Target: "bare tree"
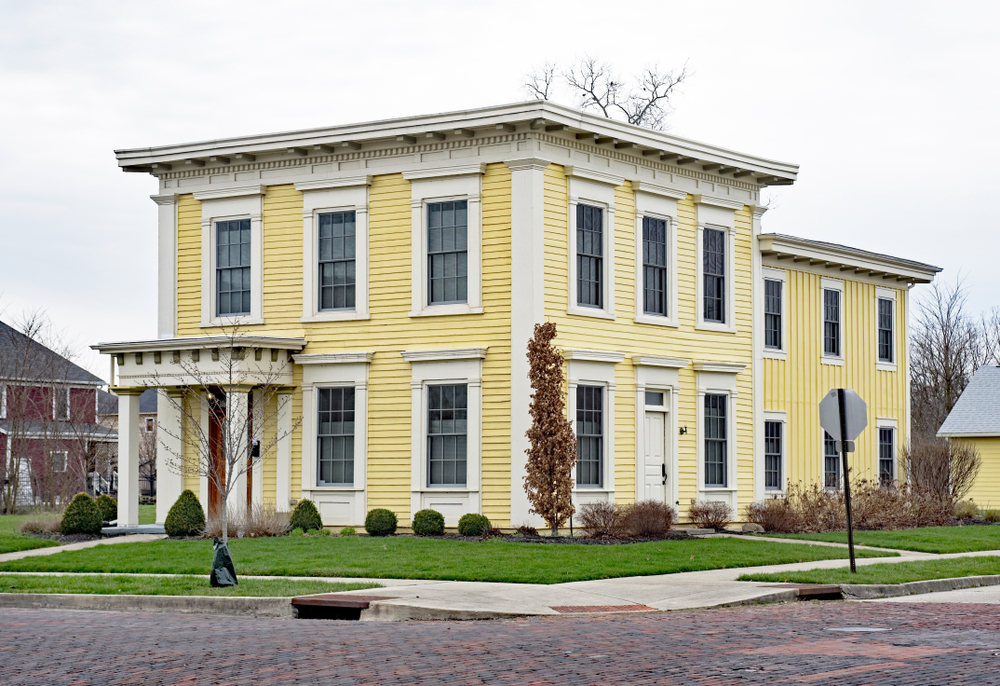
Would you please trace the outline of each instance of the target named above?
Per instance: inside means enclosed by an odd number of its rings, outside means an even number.
[[[229,499],[243,483],[241,478],[254,471],[273,455],[279,442],[290,437],[302,419],[293,420],[290,429],[280,430],[276,421],[289,400],[277,394],[284,385],[282,370],[287,362],[281,364],[262,359],[261,351],[242,346],[238,327],[226,332],[226,343],[211,352],[211,362],[183,359],[178,362],[182,371],[173,378],[161,375],[157,385],[182,385],[180,397],[169,396],[167,401],[178,410],[181,418],[180,426],[158,425],[159,442],[170,455],[167,467],[176,473],[207,478],[221,500],[220,513],[223,544],[228,542]],[[202,425],[203,408],[208,410],[209,426]]]
[[[947,441],[940,439],[916,438],[900,452],[900,467],[910,488],[930,494],[952,506],[963,499],[974,486],[982,461],[973,444],[958,440]]]
[[[629,81],[616,76],[612,65],[589,56],[585,56],[561,72],[555,64],[547,63],[525,76],[524,88],[533,97],[545,100],[552,99],[557,75],[570,90],[581,109],[596,110],[606,117],[623,119],[629,123],[661,131],[671,110],[670,99],[691,74],[686,64],[678,70],[665,70],[655,65],[646,67]]]
[[[572,470],[577,460],[577,441],[570,422],[566,416],[563,385],[563,355],[551,344],[556,335],[556,324],[550,323],[536,324],[533,338],[528,342],[529,376],[533,391],[529,412],[534,422],[526,434],[529,440],[527,471],[524,482],[532,512],[542,516],[554,535],[558,535],[558,528],[576,511],[572,501]]]

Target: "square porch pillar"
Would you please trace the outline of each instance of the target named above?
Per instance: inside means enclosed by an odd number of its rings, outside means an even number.
[[[163,524],[170,509],[179,497],[183,489],[184,479],[181,468],[181,462],[183,451],[183,415],[179,404],[183,402],[181,391],[158,389],[157,418],[156,472],[157,480],[156,523]]]
[[[117,526],[122,527],[138,525],[139,484],[139,466],[140,396],[145,388],[111,388],[118,397],[118,515]]]

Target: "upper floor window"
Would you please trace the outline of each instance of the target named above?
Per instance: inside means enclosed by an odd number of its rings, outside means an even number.
[[[68,421],[70,418],[70,389],[57,387],[53,389],[53,396],[54,400],[53,407],[53,417],[55,420]]]
[[[840,488],[840,455],[837,449],[836,442],[829,434],[824,431],[824,439],[823,443],[824,449],[824,487],[828,489],[836,489]]]
[[[878,448],[879,452],[878,457],[879,483],[883,486],[891,486],[895,479],[894,461],[895,451],[895,432],[893,428],[889,427],[878,427]]]
[[[604,235],[603,208],[589,205],[577,204],[577,305],[582,306],[600,308],[604,306],[604,288],[603,281],[604,259]]]
[[[665,317],[669,316],[668,301],[668,264],[667,260],[668,240],[667,235],[668,225],[665,220],[649,217],[642,218],[643,239],[642,253],[643,257],[643,313]]]
[[[703,247],[702,252],[704,289],[703,294],[703,318],[705,322],[726,323],[726,244],[727,238],[726,231],[706,228],[703,231]]]
[[[323,213],[318,216],[318,259],[319,311],[342,310],[354,310],[356,302],[356,217],[354,210],[345,212]]]
[[[603,421],[604,417],[603,404],[603,386],[586,386],[580,385],[576,390],[577,441],[578,451],[577,473],[576,486],[602,486],[602,471],[604,439]]]
[[[428,272],[428,304],[445,304],[466,303],[468,298],[468,219],[467,200],[432,203],[428,204],[428,243],[427,250]]]
[[[705,486],[712,487],[728,487],[728,441],[727,418],[727,396],[719,394],[705,394],[704,399],[704,464]]]
[[[841,291],[831,288],[823,288],[823,355],[834,357],[842,357],[841,305]]]
[[[339,387],[337,388],[322,388],[318,390],[317,442],[317,486],[337,485],[350,485],[354,483],[355,427],[355,387]]]
[[[892,299],[879,297],[877,301],[878,335],[878,362],[894,363],[894,314],[893,310],[894,302]]]
[[[779,421],[765,421],[764,426],[765,490],[781,490],[783,482],[783,444],[783,423]]]
[[[217,316],[233,316],[250,315],[251,308],[251,219],[216,222],[216,240],[217,258],[216,262],[217,284]]]
[[[775,279],[765,279],[764,308],[765,317],[764,328],[765,339],[764,344],[766,348],[782,350],[782,281]]]
[[[465,486],[467,482],[468,428],[468,386],[464,384],[452,384],[448,385],[431,385],[427,386],[428,400],[427,434],[428,482],[430,486]]]

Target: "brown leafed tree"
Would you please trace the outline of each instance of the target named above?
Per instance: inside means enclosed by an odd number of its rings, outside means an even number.
[[[540,515],[556,536],[559,528],[575,511],[572,501],[572,471],[577,461],[577,443],[571,424],[566,416],[563,386],[564,376],[563,372],[564,358],[551,342],[557,336],[555,323],[536,324],[533,338],[529,341],[527,353],[530,366],[529,376],[533,391],[529,411],[533,424],[526,434],[529,440],[527,471],[524,481],[532,512]]]

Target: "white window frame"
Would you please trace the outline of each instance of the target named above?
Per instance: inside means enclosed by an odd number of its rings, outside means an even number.
[[[737,333],[735,318],[736,277],[735,258],[735,210],[743,208],[743,202],[700,195],[694,195],[697,211],[696,252],[696,323],[695,328],[701,330],[730,333]],[[726,232],[726,303],[724,323],[704,321],[704,293],[703,246],[705,228]]]
[[[846,340],[845,331],[845,296],[844,281],[825,277],[821,277],[821,284],[819,302],[819,346],[822,363],[837,366],[843,366],[845,361],[845,344]],[[839,292],[839,349],[840,355],[830,355],[825,352],[825,290],[835,290]]]
[[[616,365],[625,359],[624,353],[586,350],[564,350],[563,354],[568,363],[568,415],[575,435],[577,423],[576,414],[577,406],[576,393],[579,386],[597,386],[603,388],[602,419],[603,447],[602,486],[578,486],[576,482],[576,469],[572,474],[572,490],[574,503],[578,505],[596,501],[615,502],[615,394],[617,386],[615,374]]]
[[[7,386],[8,385],[4,384],[0,386],[0,419],[7,419]]]
[[[155,417],[144,417],[144,433],[151,434],[155,432],[156,422]]]
[[[761,269],[761,291],[759,319],[762,333],[761,340],[762,356],[765,358],[787,360],[788,342],[788,295],[787,270],[764,266]],[[765,323],[766,319],[764,302],[766,293],[765,284],[766,280],[781,281],[781,342],[780,349],[770,348],[765,345]]]
[[[678,327],[677,302],[678,285],[677,280],[677,201],[686,197],[687,192],[635,179],[632,183],[635,194],[636,221],[635,236],[636,253],[635,258],[635,322],[639,323],[673,327]],[[644,313],[643,219],[646,217],[667,221],[667,272],[668,276],[667,311],[665,316]]]
[[[876,287],[875,292],[874,324],[875,328],[875,351],[876,369],[880,371],[896,372],[898,368],[899,350],[898,342],[899,338],[898,332],[899,326],[897,290]],[[879,359],[878,342],[878,302],[883,299],[891,301],[892,305],[892,362],[883,361]]]
[[[701,499],[724,500],[735,512],[737,505],[737,465],[738,461],[737,446],[737,423],[738,374],[745,370],[745,365],[740,363],[697,361],[693,365],[696,372],[697,394],[697,425],[696,429],[697,461],[697,492]],[[705,446],[704,441],[705,427],[704,404],[706,395],[727,395],[727,486],[705,486]]]
[[[874,479],[876,483],[881,484],[880,477],[880,437],[881,429],[891,429],[893,433],[893,452],[892,459],[894,480],[898,480],[899,476],[898,470],[899,466],[898,462],[899,440],[898,420],[896,418],[880,417],[876,417]]]
[[[834,492],[843,490],[843,465],[842,454],[838,452],[837,457],[837,464],[838,486],[834,488],[826,486],[826,454],[825,450],[826,436],[827,432],[821,427],[819,431],[820,445],[819,451],[821,463],[820,466],[820,479],[823,483],[823,489],[827,491]]]
[[[303,193],[303,312],[300,322],[352,321],[369,319],[369,189],[372,177],[367,175],[296,183],[295,188]],[[334,212],[355,212],[355,262],[356,268],[355,307],[351,309],[324,311],[320,310],[318,249],[319,239],[319,215]]]
[[[263,198],[266,192],[265,185],[252,185],[197,192],[193,196],[202,204],[202,251],[201,328],[225,326],[240,326],[264,324],[263,311],[263,230],[262,226]],[[251,223],[251,310],[248,315],[232,316],[221,316],[217,314],[216,249],[217,236],[216,223],[222,221],[249,219]]]
[[[624,177],[567,165],[564,172],[567,178],[569,200],[567,229],[568,233],[568,314],[612,320],[616,319],[615,310],[615,242],[614,238],[615,216],[615,189],[624,183]],[[580,306],[578,302],[577,265],[577,207],[581,204],[602,208],[603,224],[603,271],[602,275],[603,307]]]
[[[762,423],[760,427],[762,439],[761,464],[761,476],[763,492],[770,497],[781,496],[785,494],[788,481],[787,436],[788,425],[786,411],[770,411],[764,410],[762,414]],[[766,451],[763,447],[766,443],[766,436],[764,432],[766,422],[773,422],[781,424],[781,486],[776,489],[766,487]]]
[[[301,445],[302,463],[302,497],[314,500],[325,524],[340,525],[357,525],[363,523],[367,510],[366,494],[367,474],[368,371],[373,352],[345,352],[341,353],[299,354],[294,356],[294,362],[302,367],[302,441]],[[317,418],[319,390],[323,388],[352,386],[355,390],[354,479],[352,485],[317,485]]]
[[[483,313],[482,296],[482,179],[486,169],[486,164],[461,165],[403,172],[403,177],[411,183],[411,306],[410,317],[474,314]],[[427,256],[428,232],[428,205],[434,203],[467,200],[467,253],[468,275],[466,303],[431,305],[428,301],[428,275]]]
[[[71,407],[70,402],[71,400],[70,387],[52,386],[52,417],[54,421],[70,421],[71,417]],[[58,416],[58,409],[57,394],[63,393],[65,398],[65,412],[63,416]]]
[[[53,473],[66,473],[68,470],[68,450],[50,450],[49,453],[50,466]],[[54,458],[57,456],[61,456],[62,461],[61,462],[62,468],[60,469],[55,468],[55,462]]]
[[[455,527],[462,513],[481,513],[482,404],[482,362],[487,352],[486,348],[403,351],[402,356],[411,366],[411,516],[421,509],[436,509],[445,516],[446,525]],[[467,388],[467,476],[465,486],[429,486],[427,445],[428,385],[466,384]]]

